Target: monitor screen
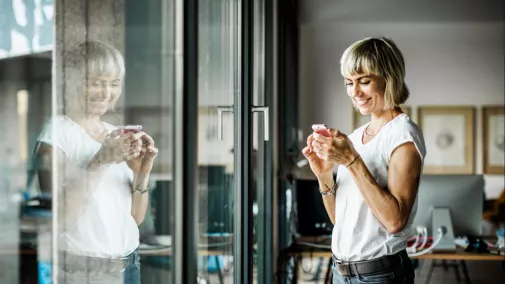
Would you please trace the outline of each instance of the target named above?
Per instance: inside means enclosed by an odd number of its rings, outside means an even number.
[[[330,235],[332,232],[333,226],[324,206],[317,180],[296,180],[293,195],[293,216],[292,221],[297,234],[304,236],[319,236]]]

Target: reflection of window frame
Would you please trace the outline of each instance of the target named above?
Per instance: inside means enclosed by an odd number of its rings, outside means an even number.
[[[17,98],[17,106],[18,124],[19,146],[19,157],[22,162],[26,162],[28,158],[28,116],[29,98],[29,94],[28,90],[18,90],[16,94]]]

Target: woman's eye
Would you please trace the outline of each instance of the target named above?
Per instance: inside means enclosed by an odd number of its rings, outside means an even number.
[[[348,86],[352,86],[352,82],[346,82],[345,85]]]
[[[364,81],[362,82],[361,83],[361,84],[366,85],[367,85],[371,82],[369,81]]]

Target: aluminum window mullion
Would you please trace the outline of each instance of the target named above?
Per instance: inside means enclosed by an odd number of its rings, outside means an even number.
[[[173,233],[173,283],[195,283],[197,275],[198,222],[197,218],[198,190],[197,179],[198,175],[197,158],[197,130],[198,87],[198,0],[176,0],[175,5],[175,84],[173,134],[173,197],[175,208],[175,229]]]
[[[242,0],[233,3],[238,3],[235,14],[239,17],[235,26],[239,35],[234,41],[239,43],[239,47],[234,52],[239,52],[240,56],[236,62],[237,70],[240,77],[235,80],[235,85],[239,91],[235,92],[234,96],[235,160],[235,208],[237,215],[235,219],[234,238],[234,260],[235,264],[234,277],[234,283],[253,283],[253,237],[252,209],[253,194],[250,177],[251,171],[250,163],[251,159],[252,138],[252,113],[251,113],[253,90],[253,12],[254,4],[253,0]]]

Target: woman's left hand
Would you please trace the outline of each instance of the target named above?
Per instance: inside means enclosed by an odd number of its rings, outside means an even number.
[[[140,152],[138,156],[134,158],[127,161],[127,163],[130,168],[135,174],[140,173],[145,174],[150,173],[153,165],[154,160],[158,154],[158,150],[154,144],[154,140],[148,135],[144,133],[140,139],[131,144],[132,149],[139,149],[140,146]]]
[[[330,134],[330,138],[316,132],[313,134],[314,140],[312,143],[312,147],[317,156],[322,159],[341,165],[348,166],[357,158],[358,154],[349,138],[344,134],[337,130],[333,129],[327,129]]]

